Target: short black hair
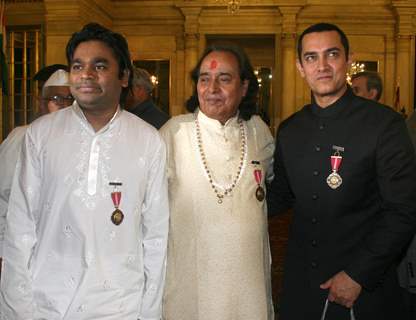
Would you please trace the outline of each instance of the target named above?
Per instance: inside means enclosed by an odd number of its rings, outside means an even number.
[[[122,79],[126,70],[129,72],[128,86],[122,89],[120,97],[120,105],[124,107],[125,100],[128,93],[131,88],[132,83],[133,71],[128,45],[126,39],[120,34],[110,30],[97,23],[89,23],[82,28],[79,32],[75,32],[70,39],[66,47],[66,56],[69,66],[72,62],[74,53],[77,47],[80,43],[94,40],[102,42],[108,46],[112,51],[118,63],[119,69],[119,79]]]
[[[325,23],[321,22],[323,23],[318,23],[310,26],[302,32],[302,34],[298,37],[297,44],[297,51],[299,62],[302,63],[301,54],[302,56],[302,43],[304,36],[310,33],[321,32],[332,31],[336,31],[339,35],[343,46],[345,51],[346,58],[348,61],[349,49],[349,42],[347,37],[343,31],[337,26],[333,24],[327,23]]]
[[[248,80],[248,87],[246,95],[243,97],[239,106],[239,116],[244,120],[248,120],[256,113],[257,95],[259,88],[257,79],[254,73],[253,68],[248,58],[243,49],[235,45],[227,43],[216,43],[218,44],[213,44],[207,47],[198,62],[196,66],[191,73],[191,77],[195,85],[194,93],[186,102],[187,111],[194,112],[199,105],[197,89],[197,85],[200,73],[200,68],[202,63],[206,56],[213,52],[227,52],[232,54],[236,59],[238,63],[240,79],[243,81]]]
[[[377,72],[367,71],[364,71],[353,74],[351,77],[351,81],[359,77],[365,77],[367,80],[367,91],[374,89],[377,91],[376,100],[378,101],[381,97],[383,89],[382,81],[381,78]]]
[[[69,70],[68,66],[63,64],[55,64],[47,66],[46,66],[41,69],[34,75],[33,80],[37,81],[41,81],[46,82],[50,77],[53,73],[60,69],[64,70],[68,72]]]

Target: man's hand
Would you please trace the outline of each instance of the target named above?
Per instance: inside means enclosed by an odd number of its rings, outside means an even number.
[[[355,281],[350,277],[342,270],[324,283],[320,285],[320,289],[329,289],[328,300],[332,302],[335,302],[348,308],[351,308],[358,297],[362,289],[361,285]]]

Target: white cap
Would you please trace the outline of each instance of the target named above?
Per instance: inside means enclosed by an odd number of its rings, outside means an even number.
[[[69,73],[62,69],[59,69],[53,73],[48,79],[45,83],[42,88],[42,96],[45,96],[47,87],[58,86],[69,86]]]
[[[68,72],[62,69],[59,69],[53,73],[48,79],[45,83],[43,87],[58,86],[69,86],[69,83]]]

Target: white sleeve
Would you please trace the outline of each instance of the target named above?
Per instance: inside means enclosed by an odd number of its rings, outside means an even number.
[[[40,166],[36,149],[28,131],[25,136],[22,149],[20,160],[17,166],[13,182],[9,203],[3,247],[3,262],[2,277],[0,285],[1,290],[0,301],[0,307],[2,319],[25,320],[33,319],[35,307],[33,298],[32,277],[30,270],[30,265],[32,253],[36,243],[36,224],[35,217],[38,205],[40,189]]]
[[[3,257],[2,251],[4,235],[4,231],[6,222],[6,216],[11,188],[16,165],[22,146],[22,144],[26,127],[19,127],[14,129],[4,141],[0,144],[0,178],[0,257]]]
[[[145,200],[142,212],[143,255],[145,281],[145,285],[139,317],[140,320],[159,320],[161,317],[161,306],[165,279],[169,214],[166,169],[166,152],[164,143],[159,136],[159,146],[152,161],[148,176]]]

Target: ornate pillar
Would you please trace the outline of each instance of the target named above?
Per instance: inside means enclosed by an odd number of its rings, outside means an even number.
[[[199,17],[201,10],[201,5],[196,6],[195,4],[184,2],[180,7],[181,10],[185,17],[184,29],[185,55],[185,64],[184,85],[185,83],[184,92],[185,100],[189,98],[192,94],[193,90],[193,85],[190,74],[192,70],[196,65],[198,59],[199,41]]]
[[[173,105],[171,106],[170,111],[171,115],[178,115],[184,113],[185,107],[185,100],[186,98],[184,93],[185,75],[184,71],[185,69],[185,42],[182,34],[176,36],[176,62],[177,60],[176,69],[175,74],[176,72],[175,82],[176,90],[175,101]]]
[[[396,53],[396,43],[394,35],[389,35],[385,37],[385,68],[383,89],[384,93],[384,103],[390,106],[393,106],[394,102],[395,89],[396,85],[395,75]]]
[[[280,109],[280,119],[284,120],[296,111],[296,84],[295,80],[296,76],[296,39],[297,35],[296,30],[296,16],[302,7],[298,6],[288,6],[286,7],[279,7],[282,17],[281,50],[281,69],[282,75],[281,81],[282,91]]]
[[[407,115],[413,113],[414,93],[414,82],[415,60],[414,47],[415,43],[415,39],[413,27],[413,17],[416,12],[415,8],[403,7],[399,5],[401,4],[397,2],[392,5],[396,6],[397,17],[396,28],[396,77],[395,82],[400,85],[400,106],[397,111],[401,111],[403,106]]]

